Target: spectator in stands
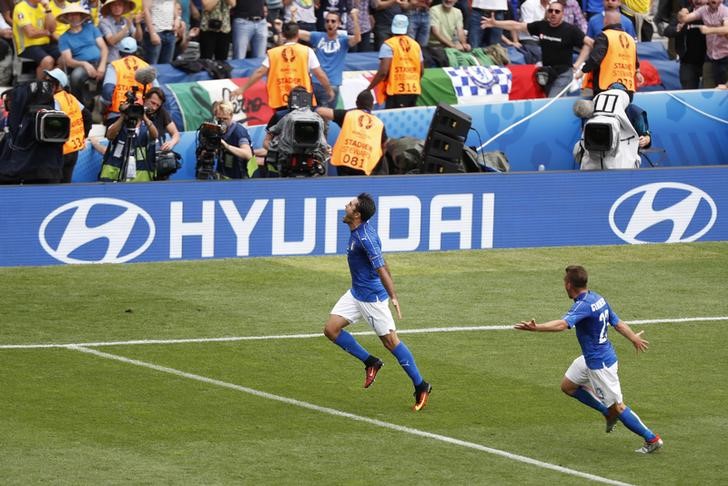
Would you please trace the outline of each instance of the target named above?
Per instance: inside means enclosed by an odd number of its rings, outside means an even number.
[[[592,41],[577,27],[563,21],[564,5],[557,1],[551,1],[546,11],[546,20],[541,20],[529,23],[510,21],[497,21],[492,17],[484,19],[483,23],[484,27],[497,27],[513,31],[526,32],[540,39],[544,77],[544,81],[539,83],[550,98],[559,94],[565,87],[571,83],[576,66],[573,65],[573,57],[574,49],[582,49],[585,44],[591,45]]]
[[[14,0],[0,0],[0,14],[8,25],[12,25],[12,21],[13,9],[15,4]]]
[[[636,52],[636,45],[633,37],[624,31],[620,20],[622,16],[618,10],[610,10],[605,13],[604,19],[605,25],[604,29],[595,39],[590,53],[581,70],[577,71],[576,75],[578,79],[585,73],[592,73],[591,85],[594,96],[607,89],[615,83],[623,84],[632,101],[636,88],[644,83],[644,79],[639,69],[639,62]]]
[[[64,0],[49,0],[49,7],[52,12],[57,21],[57,19],[67,5],[67,2]],[[60,36],[68,30],[69,26],[68,24],[56,21],[56,27],[53,32],[51,36],[53,42],[58,42]]]
[[[261,58],[265,56],[268,33],[268,28],[266,19],[264,15],[264,6],[265,0],[243,0],[236,3],[235,7],[231,10],[232,26],[233,59],[242,59],[246,58],[248,48],[251,47],[251,58]]]
[[[348,19],[348,13],[351,9],[350,0],[317,0],[314,4],[315,8],[316,22],[316,31],[324,32],[325,28],[326,13],[330,12],[334,12],[338,14],[341,26],[345,26]]]
[[[374,7],[373,13],[374,23],[374,43],[373,47],[375,51],[379,51],[384,42],[390,37],[390,30],[394,16],[403,13],[402,5],[406,4],[406,0],[371,0]]]
[[[607,12],[612,11],[620,12],[619,22],[621,25],[621,29],[634,38],[637,38],[632,21],[627,17],[621,14],[621,0],[604,0],[604,8],[603,12],[595,14],[589,18],[586,35],[592,39],[596,39],[600,32],[606,28],[605,16]]]
[[[389,173],[387,164],[383,158],[387,139],[386,130],[382,121],[373,114],[374,99],[370,90],[365,90],[358,94],[356,101],[356,109],[350,110],[345,110],[317,107],[315,111],[323,118],[327,120],[332,120],[340,126],[341,130],[332,151],[331,162],[337,168],[337,175],[385,175]]]
[[[500,43],[502,33],[502,29],[498,28],[490,28],[483,30],[481,27],[481,19],[495,16],[495,20],[503,20],[508,9],[508,4],[507,0],[472,0],[472,9],[468,32],[468,39],[472,48],[483,47]]]
[[[222,61],[227,60],[231,41],[231,24],[230,9],[235,8],[236,4],[236,0],[202,0],[203,10],[201,14],[200,35],[200,58],[205,59],[214,59]]]
[[[6,21],[4,16],[0,16],[0,86],[8,86],[11,84],[13,71],[12,70],[13,51],[12,38],[12,29]]]
[[[233,106],[229,102],[223,101],[213,103],[213,114],[216,120],[224,127],[225,131],[221,141],[222,149],[222,154],[221,159],[218,163],[217,171],[223,178],[234,179],[240,179],[245,178],[248,171],[248,164],[253,157],[250,137],[247,131],[243,125],[233,122]]]
[[[355,22],[351,15],[347,16],[346,28],[349,35],[354,35],[355,24],[358,24],[361,40],[356,46],[350,46],[349,52],[372,52],[372,46],[373,38],[371,18],[369,14],[369,8],[370,0],[350,0],[351,10],[357,9],[359,13],[357,16],[357,22]]]
[[[526,30],[512,30],[511,33],[513,45],[523,54],[527,64],[535,64],[542,61],[542,57],[541,48],[539,40],[536,35],[532,35]],[[521,4],[520,11],[520,22],[527,24],[544,20],[546,17],[546,11],[551,0],[527,0]]]
[[[108,47],[108,62],[114,61],[120,58],[118,47],[119,42],[126,37],[132,37],[138,42],[142,41],[143,30],[141,25],[142,15],[129,15],[134,8],[134,3],[130,0],[106,0],[101,7],[101,13],[102,17],[99,23],[99,28]]]
[[[266,0],[267,14],[267,21],[271,24],[276,20],[282,20],[283,16],[283,11],[284,7],[283,4],[283,0]]]
[[[707,58],[712,67],[714,84],[725,84],[728,80],[728,7],[719,0],[708,0],[707,4],[700,7],[691,12],[684,8],[678,12],[678,21],[682,23],[689,23],[701,19],[704,25],[700,27],[700,31],[706,35],[706,46]]]
[[[169,64],[173,59],[176,40],[174,31],[177,19],[176,17],[175,0],[142,0],[145,28],[143,39],[144,54],[146,61],[150,64]]]
[[[180,134],[174,122],[165,107],[166,97],[164,93],[160,87],[154,87],[148,89],[144,97],[144,105],[147,114],[157,128],[158,134],[157,141],[159,145],[159,150],[167,151],[172,150],[180,142]]]
[[[414,107],[421,92],[421,78],[424,72],[422,51],[418,43],[407,35],[408,29],[408,19],[405,15],[399,14],[394,17],[391,28],[392,36],[382,46],[379,52],[379,69],[372,79],[367,89],[374,89],[380,82],[385,81],[385,92],[387,96],[385,107],[390,108]]]
[[[67,183],[71,182],[74,168],[77,161],[79,151],[85,147],[85,142],[92,125],[91,114],[75,96],[65,91],[68,86],[68,77],[59,67],[45,73],[46,79],[53,84],[54,88],[55,109],[62,111],[70,117],[70,131],[68,140],[63,146],[63,177],[62,182]]]
[[[581,8],[576,0],[566,0],[564,6],[564,22],[577,26],[582,32],[586,33],[587,27],[587,21]]]
[[[654,33],[652,25],[647,18],[650,11],[650,0],[624,0],[624,1],[621,7],[622,14],[630,20],[636,32],[636,38],[639,42],[643,41],[647,42],[651,41],[652,35]]]
[[[462,12],[458,8],[454,8],[455,0],[443,0],[442,4],[434,6],[430,9],[431,27],[430,46],[439,47],[447,47],[456,49],[466,52],[471,50],[471,46],[467,42],[464,28]]]
[[[664,31],[665,37],[675,38],[675,49],[679,57],[680,65],[679,76],[682,89],[698,89],[702,78],[706,55],[706,37],[700,30],[701,20],[685,23],[678,22],[678,16],[676,12],[670,20],[669,24]],[[690,13],[700,7],[707,4],[707,0],[688,0],[687,8]]]
[[[323,69],[327,76],[334,94],[332,98],[328,98],[325,88],[319,83],[317,78],[313,80],[313,92],[319,105],[331,108],[335,107],[343,75],[346,55],[350,47],[355,46],[361,40],[358,24],[359,11],[355,9],[350,12],[355,21],[355,33],[351,36],[338,32],[341,26],[339,14],[333,10],[326,13],[326,32],[315,32],[299,31],[299,38],[310,43]]]
[[[282,34],[286,43],[269,50],[261,65],[248,79],[241,87],[231,92],[231,99],[244,94],[247,89],[263,77],[267,75],[267,85],[268,103],[271,108],[276,110],[287,106],[288,93],[295,86],[303,86],[308,92],[313,93],[311,73],[315,75],[325,90],[326,96],[319,101],[325,103],[336,96],[334,91],[314,52],[311,48],[298,43],[299,35],[299,26],[293,22],[284,23]]]
[[[286,12],[285,21],[290,22],[296,22],[301,30],[314,31],[316,27],[315,2],[311,0],[284,0],[284,5],[286,5]]]
[[[90,13],[77,3],[69,3],[58,17],[56,21],[68,24],[70,28],[59,38],[59,48],[65,68],[71,71],[69,80],[71,93],[86,106],[90,106],[92,102],[92,95],[88,83],[90,79],[98,83],[104,79],[107,63],[108,49],[98,28],[89,21]]]
[[[428,45],[429,41],[431,21],[429,12],[431,0],[409,0],[408,8],[406,12],[409,19],[408,35],[414,39],[419,45],[423,47]]]
[[[45,71],[53,69],[60,54],[57,43],[51,41],[51,36],[56,26],[56,20],[47,0],[24,0],[15,5],[12,24],[16,53],[20,57],[33,60],[37,63],[36,74],[37,79],[43,79]]]
[[[137,44],[133,37],[125,37],[118,46],[121,58],[110,63],[103,81],[102,90],[102,103],[107,109],[106,125],[113,123],[119,116],[120,105],[125,101],[126,93],[136,87],[140,98],[144,86],[135,80],[134,76],[137,70],[148,67],[148,63],[135,55],[137,51]]]

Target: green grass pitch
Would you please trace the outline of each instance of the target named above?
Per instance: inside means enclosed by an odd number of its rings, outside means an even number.
[[[0,483],[5,484],[507,484],[582,484],[598,480],[635,484],[717,484],[728,480],[724,442],[728,431],[725,378],[728,367],[728,243],[387,254],[405,318],[397,323],[423,374],[434,387],[428,407],[414,414],[411,384],[394,359],[371,333],[357,338],[386,364],[372,387],[364,391],[362,364],[324,339],[321,330],[331,308],[350,283],[344,256],[250,259],[144,264],[0,269],[3,296],[0,332]],[[642,440],[621,426],[607,436],[601,416],[559,392],[559,381],[579,350],[573,331],[543,335],[507,330],[403,333],[420,329],[508,325],[532,317],[540,321],[561,317],[570,304],[562,285],[563,267],[578,262],[590,271],[590,287],[606,296],[623,321],[660,320],[665,322],[632,325],[650,341],[650,351],[637,356],[629,343],[614,331],[609,334],[618,351],[624,400],[665,440],[665,448],[649,456],[634,453]],[[103,343],[134,340],[196,339],[202,342],[63,347],[9,347],[13,345]],[[212,337],[302,335],[296,338],[204,342]],[[680,317],[723,319],[679,322]],[[349,330],[369,331],[362,322]]]

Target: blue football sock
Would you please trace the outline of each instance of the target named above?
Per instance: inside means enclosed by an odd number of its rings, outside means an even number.
[[[343,349],[363,362],[369,357],[369,353],[365,350],[351,334],[342,330],[334,342],[336,344]]]
[[[604,415],[607,415],[608,411],[608,408],[586,389],[581,387],[576,390],[576,392],[571,396],[578,400],[582,403],[598,411]]]
[[[391,352],[397,359],[399,363],[411,379],[414,385],[417,386],[423,382],[423,378],[421,376],[415,363],[413,355],[404,343],[400,341],[400,342]]]
[[[630,430],[636,434],[642,436],[647,441],[653,440],[656,436],[651,430],[647,428],[638,416],[627,406],[624,411],[618,417],[621,422]]]

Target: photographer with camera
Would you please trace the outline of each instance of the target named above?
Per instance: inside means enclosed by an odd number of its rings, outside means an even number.
[[[47,81],[53,84],[55,104],[55,109],[67,114],[70,119],[70,131],[68,140],[63,146],[63,175],[62,182],[71,183],[73,171],[77,161],[79,151],[85,147],[85,142],[92,125],[91,113],[84,106],[73,94],[67,92],[68,84],[68,79],[65,73],[58,67],[50,71],[45,71]]]
[[[202,124],[198,132],[196,155],[197,160],[196,175],[197,179],[241,179],[247,177],[250,163],[256,165],[248,132],[241,124],[233,122],[233,107],[231,103],[224,101],[218,101],[213,104],[213,110],[214,122],[207,122]]]
[[[155,180],[156,141],[159,135],[157,128],[146,112],[145,108],[138,100],[137,90],[131,89],[126,94],[126,99],[119,107],[120,114],[108,128],[106,136],[111,142],[104,156],[99,177],[99,181],[110,182],[122,182],[127,181],[142,182]]]
[[[164,151],[171,151],[180,142],[180,134],[174,122],[165,107],[166,97],[161,88],[157,87],[153,87],[147,91],[144,97],[144,107],[147,115],[155,125],[159,134],[158,138],[159,150]]]

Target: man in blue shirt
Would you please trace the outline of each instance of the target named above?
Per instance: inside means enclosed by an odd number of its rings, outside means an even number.
[[[391,275],[381,252],[381,241],[376,231],[368,222],[376,210],[375,204],[370,194],[363,193],[353,199],[346,205],[343,220],[350,228],[351,234],[347,247],[347,258],[352,279],[352,286],[338,301],[332,310],[324,328],[324,334],[334,343],[363,362],[365,366],[365,376],[364,389],[371,385],[383,363],[380,359],[368,353],[344,327],[364,319],[375,332],[385,346],[396,358],[413,383],[415,400],[414,411],[419,411],[425,406],[432,389],[431,385],[423,379],[419,372],[412,354],[405,344],[398,339],[394,320],[389,305],[390,300],[396,310],[398,318],[402,318],[401,311]]]
[[[310,43],[320,63],[321,67],[327,76],[335,95],[329,99],[326,89],[319,83],[317,79],[313,77],[313,91],[319,106],[335,109],[342,80],[345,63],[346,55],[350,48],[358,44],[361,39],[358,17],[359,13],[358,9],[352,9],[351,14],[354,24],[354,35],[349,36],[345,32],[339,33],[341,26],[339,13],[335,11],[329,11],[325,13],[326,32],[308,32],[303,30],[299,31],[299,39]]]
[[[637,415],[623,403],[619,378],[617,372],[618,366],[616,353],[607,335],[610,324],[618,332],[631,341],[637,351],[646,351],[649,343],[641,337],[642,332],[634,333],[629,326],[618,318],[604,298],[587,288],[588,276],[585,267],[573,265],[565,268],[564,284],[567,294],[575,302],[563,318],[538,324],[533,320],[521,322],[515,325],[515,329],[528,331],[549,332],[557,332],[574,328],[583,354],[574,360],[566,372],[561,385],[561,391],[603,414],[606,420],[606,432],[611,433],[619,420],[631,431],[644,438],[645,442],[636,452],[651,453],[662,447],[663,443],[662,439],[645,426]]]
[[[604,0],[604,10],[589,17],[586,35],[592,39],[596,39],[597,35],[605,28],[605,15],[606,11],[615,10],[620,12],[621,0]],[[620,15],[620,22],[623,30],[632,37],[636,39],[637,37],[634,27],[630,19],[624,15]]]

